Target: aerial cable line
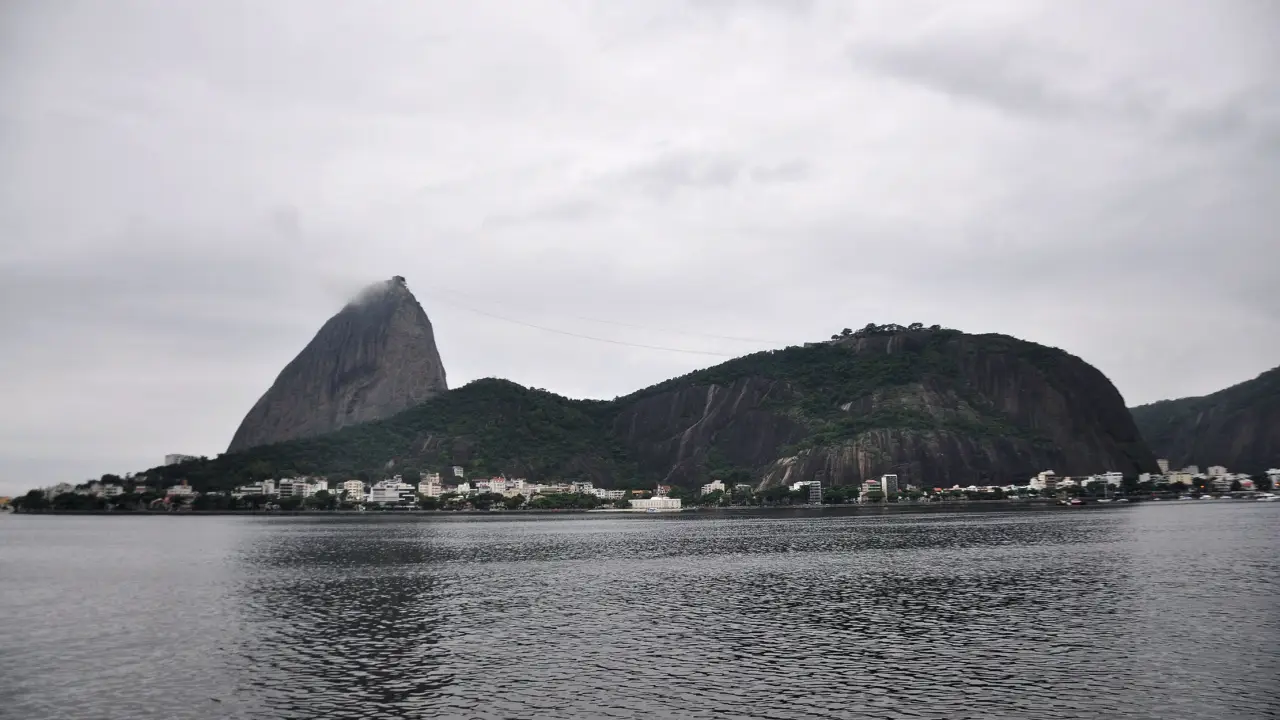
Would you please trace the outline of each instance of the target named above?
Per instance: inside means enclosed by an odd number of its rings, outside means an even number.
[[[589,322],[613,325],[617,326],[663,333],[676,334],[695,337],[760,344],[787,345],[784,341],[721,335],[707,333],[655,327],[618,321],[574,315],[565,315],[569,318]],[[431,293],[423,293],[429,297],[439,297]]]
[[[723,357],[737,357],[733,354],[710,351],[693,350],[628,342],[606,338],[602,338],[538,325],[507,317],[463,305],[434,296],[431,296],[434,301],[473,313],[527,327],[547,332],[617,345],[672,352]]]

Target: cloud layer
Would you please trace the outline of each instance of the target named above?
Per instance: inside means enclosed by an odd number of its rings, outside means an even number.
[[[451,383],[494,375],[576,396],[609,397],[753,349],[820,338],[851,324],[916,321],[1007,333],[1065,348],[1102,368],[1131,403],[1213,391],[1280,363],[1280,240],[1280,10],[1264,0],[1111,2],[1091,7],[1024,0],[966,3],[700,1],[627,3],[561,2],[182,2],[51,3],[29,0],[0,8],[0,304],[0,388],[11,410],[0,423],[0,494],[61,480],[149,467],[169,451],[215,455],[273,376],[363,284],[403,274],[433,320]],[[696,352],[680,353],[588,340],[529,327]]]

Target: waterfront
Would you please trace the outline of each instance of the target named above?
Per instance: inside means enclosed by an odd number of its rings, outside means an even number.
[[[923,514],[860,515],[835,509],[638,516],[574,516],[100,517],[0,517],[0,604],[7,612],[0,654],[0,718],[592,717],[1274,717],[1280,707],[1280,614],[1273,606],[1280,583],[1277,543],[1280,503],[1171,503],[1089,510],[973,508]]]

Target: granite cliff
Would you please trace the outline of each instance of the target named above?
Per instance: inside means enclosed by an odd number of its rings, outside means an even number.
[[[1131,412],[1144,438],[1156,454],[1169,459],[1173,467],[1223,465],[1234,471],[1259,473],[1269,468],[1280,467],[1280,366],[1254,378],[1209,395],[1161,401],[1132,408]]]
[[[230,444],[228,452],[329,433],[348,426],[386,418],[421,403],[447,390],[445,371],[437,350],[431,322],[400,276],[365,288],[338,313],[328,320],[310,342],[284,369],[243,419]]]
[[[847,485],[894,471],[907,482],[941,484],[1022,481],[1044,468],[1070,475],[1116,470],[1132,476],[1155,467],[1154,457],[1145,446],[1116,389],[1098,370],[1066,352],[998,335],[967,335],[952,330],[920,330],[845,337],[823,344],[752,355],[651,388],[620,401],[612,429],[641,464],[675,483],[694,484],[717,472],[749,473],[762,487],[820,478],[827,485]]]
[[[502,473],[534,479],[583,478],[604,486],[662,481],[691,487],[716,476],[766,487],[818,478],[828,485],[847,485],[894,471],[906,482],[939,485],[1023,481],[1042,469],[1077,475],[1114,469],[1131,476],[1156,466],[1118,392],[1101,372],[1067,352],[999,335],[971,335],[948,329],[874,325],[826,342],[752,354],[609,401],[574,400],[491,378],[431,397],[444,385],[425,382],[440,367],[432,346],[393,366],[429,354],[430,360],[411,376],[419,384],[382,385],[420,389],[413,397],[375,395],[386,400],[372,409],[351,401],[356,392],[330,393],[328,385],[307,378],[346,377],[337,358],[380,357],[377,353],[342,349],[345,336],[356,346],[376,346],[385,333],[375,332],[365,341],[363,331],[323,329],[316,341],[332,352],[300,355],[245,422],[253,431],[217,460],[150,471],[216,486],[247,475],[379,473],[388,467],[442,470],[460,464],[473,473]],[[361,422],[390,409],[392,399],[410,407],[390,418]],[[297,440],[250,448],[281,437],[286,426]],[[330,323],[365,328],[340,316]],[[322,426],[342,428],[320,436]],[[370,369],[357,377],[378,376]]]

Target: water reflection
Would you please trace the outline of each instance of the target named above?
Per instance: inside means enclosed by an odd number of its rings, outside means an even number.
[[[28,562],[8,566],[0,598],[11,603],[17,623],[0,650],[0,669],[20,688],[52,677],[77,689],[67,695],[24,691],[3,708],[25,718],[256,718],[365,717],[574,718],[625,717],[894,718],[1275,717],[1280,690],[1280,621],[1273,605],[1280,574],[1274,551],[1277,507],[1187,508],[1172,504],[1092,512],[937,513],[925,515],[810,513],[660,517],[255,519],[219,518],[180,520],[201,531],[176,535],[141,518],[105,557],[129,547],[128,563],[105,563],[91,533],[71,542],[81,553],[73,564],[40,550],[43,535],[17,538],[59,573]],[[85,632],[64,620],[85,607],[103,607],[127,587],[134,613],[104,613],[126,635]]]
[[[234,597],[239,620],[238,655],[241,681],[234,696],[224,699],[231,709],[279,718],[415,716],[455,680],[439,646],[448,588],[432,573],[434,525],[426,524],[371,524],[342,521],[305,520],[281,525],[268,538],[248,537],[234,557],[243,578]]]

